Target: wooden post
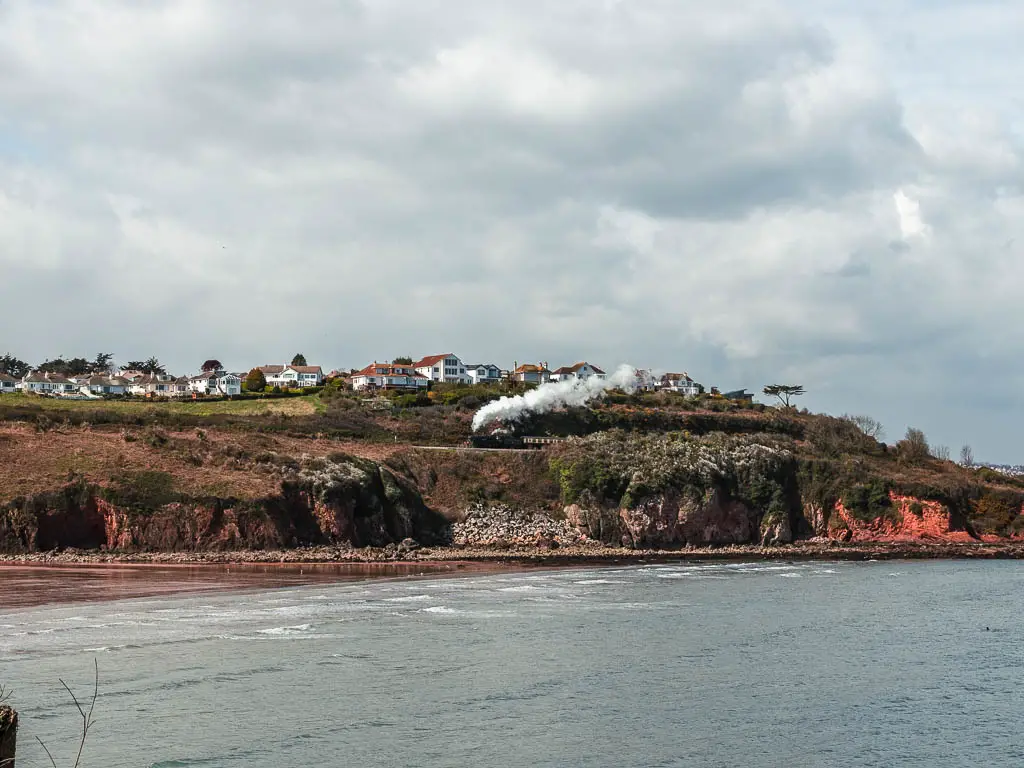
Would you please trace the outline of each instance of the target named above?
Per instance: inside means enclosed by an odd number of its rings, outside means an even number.
[[[0,768],[14,768],[15,762],[15,754],[18,719],[17,711],[6,705],[0,707]]]

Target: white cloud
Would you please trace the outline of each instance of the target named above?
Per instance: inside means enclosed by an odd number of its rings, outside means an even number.
[[[908,195],[900,188],[894,193],[893,198],[899,219],[901,235],[906,240],[927,236],[929,229],[922,219],[919,202]]]
[[[46,315],[5,334],[12,352],[30,358],[111,350],[126,358],[157,354],[182,371],[213,355],[239,368],[303,352],[329,366],[444,349],[497,361],[584,358],[686,369],[710,383],[754,387],[780,377],[807,383],[809,405],[837,410],[867,409],[893,423],[903,391],[919,394],[903,406],[930,432],[955,412],[979,454],[1012,450],[1001,419],[960,388],[936,385],[958,369],[1012,388],[1024,374],[1015,335],[999,331],[1024,321],[1013,287],[1021,282],[1024,196],[1021,103],[1013,90],[1022,15],[990,2],[976,12],[906,0],[895,15],[882,0],[712,5],[672,0],[626,0],[614,3],[321,1],[295,6],[270,2],[55,0],[0,3],[0,302],[9,317],[25,317],[46,299]],[[1000,52],[1003,68],[981,66],[989,50]]]

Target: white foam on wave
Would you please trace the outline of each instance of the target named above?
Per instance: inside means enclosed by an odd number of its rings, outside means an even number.
[[[455,609],[453,609],[446,606],[434,606],[422,609],[422,612],[432,613],[439,614],[456,614],[460,612]]]
[[[802,578],[803,574],[790,572],[785,573],[781,573],[777,575],[780,577],[787,578]]]
[[[301,624],[299,625],[270,628],[269,629],[257,630],[257,634],[270,635],[285,635],[294,634],[311,631],[313,625],[307,624]]]
[[[596,578],[592,579],[583,579],[572,582],[577,585],[610,585],[623,583],[623,580],[607,579]]]
[[[540,592],[550,591],[534,585],[519,585],[518,586],[502,587],[497,591],[515,593]]]
[[[383,600],[386,602],[417,602],[430,600],[433,598],[429,595],[423,594],[411,595],[398,597],[386,598]]]

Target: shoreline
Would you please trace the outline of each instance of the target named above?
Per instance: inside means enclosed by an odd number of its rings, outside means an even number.
[[[91,567],[114,566],[139,569],[154,567],[183,568],[207,565],[223,566],[237,565],[283,566],[309,564],[367,566],[430,566],[453,568],[492,565],[526,566],[539,565],[616,564],[636,562],[710,560],[852,560],[915,559],[1024,559],[1024,542],[865,542],[851,543],[807,541],[778,546],[728,545],[660,550],[642,550],[596,546],[581,546],[546,548],[530,546],[496,547],[424,547],[410,550],[393,547],[359,549],[331,547],[318,547],[282,550],[244,550],[205,552],[111,552],[72,550],[19,554],[0,554],[0,567],[51,568],[64,566]]]

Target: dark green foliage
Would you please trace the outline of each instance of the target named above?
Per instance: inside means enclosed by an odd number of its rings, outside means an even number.
[[[400,356],[395,358],[392,362],[395,365],[412,365],[414,361],[411,356]]]
[[[25,362],[13,356],[9,353],[5,353],[0,359],[0,372],[19,379],[25,376],[30,370],[30,366]]]
[[[404,394],[396,396],[392,400],[393,405],[397,408],[405,408],[426,407],[434,405],[425,392],[418,394]]]
[[[208,373],[223,370],[223,365],[218,359],[209,359],[204,361],[201,367],[201,371]]]
[[[1011,535],[1015,526],[1020,526],[1021,509],[1024,498],[1020,492],[1008,489],[992,489],[983,492],[971,502],[970,521],[975,531],[979,534]]]
[[[844,490],[841,499],[844,507],[854,518],[866,522],[870,522],[884,517],[893,518],[897,516],[890,497],[891,488],[885,481],[875,479],[867,483],[853,485]]]
[[[292,359],[290,364],[293,366],[307,366],[307,362],[305,356],[301,353],[297,353],[299,354],[294,355]]]
[[[170,473],[159,471],[139,471],[135,472],[126,472],[117,477],[112,485],[102,490],[101,495],[112,504],[137,512],[152,512],[165,505],[180,500],[181,496],[175,490],[175,479]]]

